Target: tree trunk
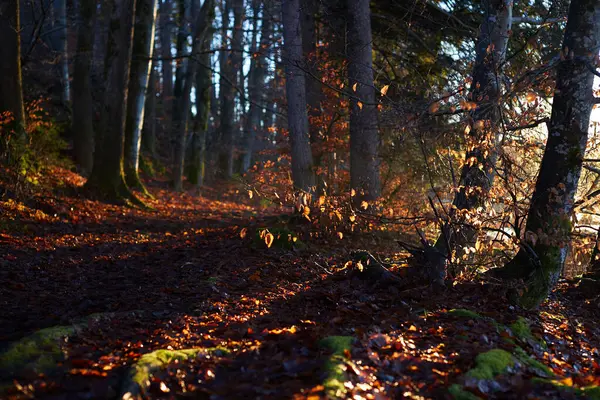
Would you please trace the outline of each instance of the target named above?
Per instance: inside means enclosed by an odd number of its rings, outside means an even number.
[[[512,23],[512,0],[485,0],[483,4],[484,16],[476,46],[476,56],[469,98],[475,109],[471,114],[472,122],[466,144],[467,150],[461,173],[459,187],[453,202],[454,210],[463,211],[474,210],[483,206],[493,182],[493,170],[497,154],[495,147],[501,135],[501,105],[502,87],[504,80],[501,69],[505,60]],[[451,231],[451,225],[446,224],[434,247],[446,257],[450,258],[453,252],[457,252],[466,245],[472,242],[478,231],[468,227],[461,227],[460,231]],[[451,219],[462,213],[452,211]]]
[[[69,68],[67,46],[67,4],[66,0],[53,0],[52,5],[53,17],[52,36],[51,34],[52,47],[56,54],[58,62],[56,66],[62,89],[61,97],[64,104],[66,105],[70,103],[70,91]]]
[[[516,301],[525,308],[535,308],[545,300],[557,281],[564,265],[572,226],[571,221],[578,183],[587,142],[592,104],[594,75],[590,71],[588,65],[593,65],[600,42],[600,3],[595,0],[573,0],[570,5],[562,52],[565,58],[558,68],[551,118],[548,127],[548,138],[530,206],[522,247],[513,260],[499,273],[509,278],[520,278],[526,280],[526,288]]]
[[[378,154],[379,140],[377,113],[377,106],[375,102],[375,92],[372,63],[372,39],[370,17],[369,0],[349,0],[348,5],[348,64],[349,84],[352,89],[356,89],[350,101],[350,165],[351,187],[357,191],[356,201],[373,200],[379,197],[381,193],[379,170],[380,163]]]
[[[208,67],[210,64],[210,54],[207,52],[201,55],[200,60],[203,65],[199,65],[196,74],[196,107],[197,113],[195,123],[195,134],[192,151],[192,155],[188,172],[188,180],[198,188],[202,187],[204,183],[205,171],[208,126],[211,106],[212,71]],[[208,50],[212,39],[212,35],[210,35],[204,43],[204,50]]]
[[[173,97],[173,70],[171,48],[171,42],[172,28],[171,15],[172,9],[171,0],[166,0],[160,4],[160,35],[161,55],[163,59],[161,62],[162,68],[162,91],[163,123],[163,129],[167,130],[171,128],[171,116]]]
[[[126,181],[129,187],[141,189],[143,193],[148,194],[139,177],[139,161],[142,129],[144,122],[145,102],[148,89],[149,76],[152,69],[151,59],[153,55],[156,17],[158,4],[156,0],[137,0],[136,13],[136,20],[132,50],[132,56],[130,72],[125,132],[125,173]]]
[[[283,48],[286,77],[286,92],[288,111],[288,127],[291,144],[292,177],[295,188],[307,192],[314,191],[315,181],[312,157],[308,127],[305,85],[305,74],[301,68],[302,62],[302,41],[300,23],[300,0],[285,0],[282,5],[282,15],[284,44]]]
[[[135,12],[135,0],[111,0],[111,24],[113,28],[110,33],[106,59],[106,87],[99,128],[97,135],[97,143],[94,156],[94,165],[86,186],[90,191],[110,201],[130,201],[139,202],[129,190],[125,182],[123,165],[124,159],[124,142],[125,116],[127,104],[132,41]]]
[[[249,96],[251,100],[249,111],[249,117],[247,122],[245,146],[242,161],[242,173],[246,173],[250,168],[252,164],[255,140],[260,129],[262,109],[261,105],[265,103],[264,83],[267,65],[266,61],[267,51],[270,43],[271,27],[271,21],[267,7],[267,3],[264,3],[261,33],[261,38],[258,49],[251,53],[258,53],[251,61],[250,73],[248,89]],[[255,22],[254,26],[258,26],[257,22]]]
[[[220,122],[220,138],[221,145],[219,157],[219,174],[221,178],[229,179],[233,176],[234,116],[234,107],[235,93],[233,85],[235,84],[235,74],[232,66],[230,62],[230,52],[222,50],[220,57],[220,71],[219,96],[221,99]],[[229,18],[230,4],[231,0],[224,0],[222,28],[222,35],[223,39],[222,44],[223,49],[227,49],[230,44],[227,40],[227,31],[229,28]],[[231,43],[232,48],[234,43]]]
[[[0,45],[0,113],[7,112],[11,113],[14,120],[15,129],[22,132],[25,124],[25,115],[23,101],[22,83],[21,62],[20,25],[20,9],[18,0],[3,1],[0,5],[0,36],[2,39],[2,45]],[[2,138],[3,142],[8,138]]]
[[[73,109],[72,124],[74,143],[74,158],[85,176],[90,174],[93,166],[94,140],[94,131],[93,122],[94,110],[90,77],[92,64],[94,36],[93,21],[96,10],[96,0],[81,0],[79,6],[80,13],[76,53],[74,61],[73,82]]]
[[[156,111],[156,96],[159,92],[158,87],[156,66],[152,62],[150,75],[148,83],[148,91],[147,91],[145,107],[146,107],[142,137],[142,146],[144,150],[152,160],[156,158],[156,128],[157,124],[156,119],[157,118]]]
[[[195,78],[196,72],[198,68],[198,62],[190,60],[183,78],[184,82],[182,90],[181,96],[178,102],[179,107],[177,119],[178,124],[174,124],[174,130],[176,142],[174,173],[173,177],[175,190],[179,191],[182,190],[182,181],[184,170],[184,165],[185,147],[191,102],[191,91]],[[212,21],[214,17],[214,0],[205,0],[198,14],[194,27],[192,55],[195,57],[199,56],[203,47],[208,32],[212,27]]]

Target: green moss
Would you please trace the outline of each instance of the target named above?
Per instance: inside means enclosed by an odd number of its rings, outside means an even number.
[[[557,379],[551,379],[533,377],[532,382],[540,384],[548,384],[553,386],[562,391],[571,392],[590,400],[600,400],[600,386],[596,386],[576,387],[568,385]]]
[[[451,396],[456,400],[481,400],[481,398],[477,396],[472,393],[465,390],[461,386],[457,384],[452,384],[454,385],[451,385],[448,391]]]
[[[531,369],[539,375],[545,376],[547,377],[554,376],[554,374],[550,368],[532,357],[520,347],[516,347],[514,350],[514,354],[522,364],[526,365],[527,367]]]
[[[561,268],[560,261],[560,248],[556,246],[538,245],[535,250],[539,257],[541,267],[537,268],[530,277],[528,281],[525,289],[517,301],[520,306],[526,309],[536,309],[548,296],[554,283],[552,276],[558,274]]]
[[[126,382],[124,385],[123,398],[134,398],[140,393],[145,392],[150,383],[153,374],[176,361],[183,361],[197,357],[202,354],[212,354],[221,356],[229,354],[229,350],[218,347],[216,348],[199,348],[176,350],[170,350],[162,349],[143,355],[131,368]]]
[[[329,350],[332,352],[325,364],[324,368],[326,376],[323,384],[327,392],[330,397],[342,397],[347,391],[344,385],[346,378],[345,370],[344,366],[346,357],[345,356],[345,350],[350,351],[354,340],[353,336],[330,336],[320,341],[320,346]]]
[[[484,379],[488,380],[492,379],[496,376],[506,372],[511,367],[515,365],[515,360],[511,353],[500,349],[493,349],[487,352],[479,354],[476,358],[476,367],[467,372],[467,376],[468,376],[478,379]]]
[[[529,324],[526,319],[522,317],[518,317],[516,321],[510,325],[510,328],[515,337],[522,340],[528,339],[532,339],[534,338],[530,328]]]
[[[0,356],[0,371],[4,371],[8,374],[13,374],[25,369],[34,371],[38,373],[47,373],[54,369],[58,363],[64,360],[64,356],[61,344],[65,337],[71,336],[75,332],[75,327],[71,326],[58,326],[50,328],[43,329],[14,343],[4,352]]]
[[[447,312],[447,314],[452,316],[468,318],[475,319],[479,319],[484,318],[479,314],[470,310],[464,309],[452,309]]]

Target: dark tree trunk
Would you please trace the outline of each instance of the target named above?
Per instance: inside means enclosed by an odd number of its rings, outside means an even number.
[[[90,191],[110,201],[129,201],[140,202],[132,194],[125,183],[123,166],[124,158],[124,141],[125,119],[127,104],[132,41],[135,12],[135,0],[111,0],[111,24],[113,28],[110,33],[106,59],[106,87],[94,157],[94,165],[86,186]]]
[[[131,188],[139,188],[144,193],[148,194],[139,177],[139,161],[142,129],[144,122],[145,103],[150,73],[152,66],[151,59],[153,55],[156,17],[158,4],[157,0],[137,0],[136,13],[136,21],[132,49],[132,54],[129,83],[129,88],[125,129],[125,175],[127,184]]]
[[[171,126],[171,116],[173,97],[173,64],[171,60],[172,56],[171,51],[171,44],[172,30],[173,26],[171,20],[172,7],[171,0],[166,0],[160,4],[160,42],[162,61],[162,89],[161,93],[163,113],[163,129],[168,130]]]
[[[97,4],[96,0],[81,0],[79,6],[80,13],[76,53],[74,61],[73,82],[73,111],[72,122],[74,149],[74,158],[85,176],[91,173],[93,164],[94,142],[94,131],[93,122],[94,110],[90,77],[91,72],[94,37],[93,22]]]
[[[349,84],[352,89],[356,89],[350,101],[350,165],[351,187],[357,191],[356,201],[373,200],[379,197],[381,193],[381,188],[379,172],[379,137],[372,62],[372,41],[369,0],[348,0],[348,66]]]
[[[179,110],[178,111],[177,124],[174,124],[174,130],[176,142],[174,173],[174,188],[178,191],[182,190],[182,181],[184,170],[184,165],[185,147],[191,102],[191,90],[194,83],[196,72],[198,68],[198,62],[190,60],[187,67],[184,78],[184,83],[181,95],[178,101]],[[212,29],[212,21],[214,17],[214,0],[205,0],[194,24],[193,46],[191,54],[195,57],[199,56],[203,47],[208,31]]]
[[[504,79],[501,70],[506,56],[508,41],[511,31],[513,2],[505,0],[485,0],[483,4],[484,16],[476,46],[476,59],[472,74],[473,78],[469,97],[475,108],[471,114],[472,122],[466,144],[467,148],[464,165],[461,172],[459,187],[453,202],[453,209],[461,211],[474,210],[483,206],[493,182],[493,170],[496,158],[496,145],[501,134],[501,106],[500,101]],[[460,231],[452,231],[450,223],[444,227],[435,245],[436,249],[449,259],[453,252],[458,252],[466,245],[473,241],[477,231],[468,227],[461,227]],[[465,213],[454,211],[450,217],[454,218]]]
[[[261,39],[258,45],[258,50],[252,52],[258,54],[252,58],[249,78],[248,91],[251,102],[249,110],[249,117],[247,122],[245,146],[242,161],[242,173],[248,172],[252,164],[255,141],[260,129],[262,109],[261,105],[265,103],[264,83],[266,72],[266,58],[271,36],[271,24],[270,13],[266,2],[263,9],[263,15],[261,33]]]
[[[159,92],[157,77],[158,73],[156,67],[153,62],[150,74],[145,106],[146,107],[142,137],[142,147],[146,154],[153,160],[156,158],[156,128],[157,124],[156,105],[156,97]]]
[[[62,90],[61,97],[62,101],[66,106],[71,102],[70,89],[69,68],[67,42],[67,0],[52,0],[53,24],[51,38],[52,47],[56,55],[56,68]]]
[[[220,55],[220,74],[221,74],[219,86],[220,90],[219,96],[221,101],[220,118],[220,140],[219,163],[219,174],[221,178],[229,179],[233,176],[234,118],[235,82],[235,72],[230,62],[230,52],[223,50]],[[222,35],[223,37],[222,46],[225,50],[230,44],[233,48],[233,43],[229,43],[227,39],[227,31],[229,28],[229,18],[230,4],[231,0],[224,0],[222,28]]]
[[[0,45],[0,113],[5,112],[11,113],[15,122],[14,126],[19,131],[23,131],[25,122],[25,115],[23,101],[21,63],[20,26],[20,9],[18,0],[3,1],[0,5],[0,36],[2,39],[2,45]],[[3,141],[7,139],[2,138]]]
[[[600,42],[600,3],[595,0],[573,0],[570,5],[562,52],[565,58],[558,68],[551,118],[548,127],[548,138],[530,206],[525,233],[520,251],[515,257],[499,274],[509,278],[520,278],[526,280],[526,287],[517,300],[520,305],[526,308],[536,308],[548,295],[558,280],[565,261],[572,225],[571,221],[576,193],[587,142],[591,111],[594,76],[588,66],[593,64]]]
[[[288,111],[288,127],[291,145],[292,177],[295,188],[307,192],[313,192],[315,184],[315,180],[308,128],[306,96],[305,87],[305,73],[301,68],[303,56],[302,51],[302,42],[300,22],[300,0],[285,0],[282,5],[282,12],[284,47],[284,60],[286,75],[286,92]]]

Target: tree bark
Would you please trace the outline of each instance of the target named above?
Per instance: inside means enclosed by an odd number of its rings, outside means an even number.
[[[161,93],[163,112],[163,129],[168,130],[171,126],[171,116],[173,97],[173,70],[171,48],[172,26],[171,17],[172,7],[171,0],[166,0],[160,4],[160,35],[161,55],[163,59],[161,63],[162,67],[162,89]]]
[[[79,7],[80,14],[76,52],[74,61],[73,82],[73,108],[72,124],[74,144],[74,158],[85,176],[91,173],[93,164],[94,142],[94,109],[90,76],[91,76],[94,38],[93,22],[97,4],[96,0],[80,0]]]
[[[139,176],[139,161],[142,129],[144,122],[145,102],[148,89],[149,76],[152,69],[151,59],[153,55],[155,31],[155,25],[158,4],[157,0],[137,0],[136,13],[136,21],[132,49],[132,54],[129,83],[129,88],[125,129],[125,176],[128,187],[141,189],[143,193],[148,194]]]
[[[148,83],[148,91],[147,91],[145,107],[146,107],[142,137],[142,146],[144,150],[152,160],[156,158],[156,128],[157,124],[156,119],[157,118],[156,111],[156,96],[159,92],[157,78],[157,69],[153,62]]]
[[[66,0],[52,0],[53,21],[52,33],[51,37],[53,50],[56,52],[58,63],[56,63],[58,74],[62,89],[61,97],[63,102],[65,105],[69,104],[71,98],[70,91],[69,67],[67,41],[67,4]]]
[[[264,90],[264,82],[267,68],[266,59],[267,51],[270,44],[271,26],[271,21],[266,3],[264,3],[260,42],[257,48],[252,53],[257,55],[252,57],[249,76],[248,92],[251,100],[249,111],[249,116],[246,129],[246,138],[242,160],[242,173],[246,173],[251,168],[253,157],[255,140],[261,129],[261,119],[262,109],[261,105],[266,101]],[[255,22],[254,26],[258,26],[257,22]]]
[[[230,52],[223,50],[220,55],[220,71],[219,96],[221,100],[220,119],[220,138],[221,148],[219,154],[219,177],[226,179],[230,179],[233,175],[234,123],[234,109],[235,91],[233,86],[236,82],[235,77],[235,72],[230,62]],[[229,28],[229,20],[230,2],[233,0],[224,0],[223,11],[222,34],[223,39],[222,46],[225,50],[230,44],[227,39],[227,32]],[[230,45],[233,47],[233,40]]]
[[[467,150],[460,177],[459,187],[454,199],[451,218],[461,215],[461,211],[474,210],[483,206],[492,185],[494,176],[493,170],[497,156],[495,147],[501,135],[501,106],[500,101],[504,79],[501,70],[506,56],[508,43],[512,25],[512,0],[485,0],[483,4],[484,16],[476,46],[476,58],[473,70],[469,97],[470,103],[476,108],[471,113],[472,121],[466,144]],[[460,231],[453,231],[450,224],[445,224],[435,245],[436,249],[448,258],[474,240],[477,230],[467,227],[461,227]]]
[[[176,142],[176,146],[174,172],[174,188],[178,191],[182,190],[182,181],[184,170],[184,165],[185,147],[191,102],[191,90],[194,83],[196,72],[198,68],[198,62],[190,60],[185,73],[183,86],[181,96],[178,102],[179,107],[177,120],[179,124],[174,124],[174,130]],[[198,14],[194,27],[192,55],[195,57],[199,56],[203,47],[208,32],[212,27],[212,21],[214,17],[214,0],[205,0]]]
[[[357,191],[356,201],[373,200],[379,197],[381,193],[381,188],[379,172],[379,137],[372,62],[372,39],[370,17],[369,0],[348,0],[348,64],[349,84],[352,89],[356,89],[350,100],[350,165],[351,187]]]
[[[25,123],[25,116],[23,100],[21,64],[20,19],[20,9],[18,0],[3,1],[0,5],[0,37],[2,37],[2,45],[0,45],[0,113],[9,111],[14,119],[14,126],[19,131],[23,131]]]
[[[110,201],[130,201],[139,202],[128,189],[124,177],[124,139],[125,121],[128,93],[128,87],[135,12],[135,0],[111,0],[111,24],[113,28],[110,33],[106,59],[106,88],[97,138],[97,143],[94,156],[94,165],[86,186],[91,192]]]
[[[564,266],[572,225],[571,221],[576,193],[587,142],[592,104],[594,76],[589,69],[596,58],[600,41],[600,3],[595,0],[573,0],[570,5],[562,52],[564,57],[558,68],[551,118],[548,127],[548,138],[531,202],[521,249],[500,273],[504,277],[525,279],[526,288],[521,295],[517,295],[517,303],[526,308],[536,308],[548,295],[556,283]]]
[[[315,180],[308,128],[305,80],[305,74],[301,68],[303,55],[302,50],[302,42],[300,22],[300,0],[285,0],[282,5],[283,36],[284,40],[283,48],[286,77],[286,92],[288,112],[288,127],[291,145],[292,178],[295,188],[307,192],[313,192],[315,184]]]

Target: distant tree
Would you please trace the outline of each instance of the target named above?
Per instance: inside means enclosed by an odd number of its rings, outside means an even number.
[[[24,127],[25,121],[25,116],[23,99],[21,61],[20,22],[20,9],[18,0],[10,0],[0,3],[0,36],[2,39],[2,45],[0,45],[0,113],[9,112],[14,119],[15,127],[20,130]]]
[[[232,177],[234,160],[233,157],[234,142],[235,94],[236,76],[235,71],[231,62],[232,57],[231,52],[226,50],[230,45],[233,49],[233,40],[228,40],[228,31],[230,27],[230,13],[232,0],[223,0],[221,13],[222,25],[221,34],[222,38],[221,43],[222,48],[219,61],[220,69],[219,93],[220,103],[220,129],[219,170],[220,177],[227,179]]]
[[[152,63],[151,70],[148,82],[148,87],[145,105],[146,109],[144,113],[144,125],[142,135],[142,147],[145,153],[153,160],[156,158],[157,132],[157,94],[160,93],[160,84],[158,78],[158,72],[155,63]]]
[[[80,167],[84,175],[91,173],[93,164],[94,142],[94,108],[91,83],[92,59],[92,54],[94,38],[94,18],[97,6],[96,0],[81,0],[79,4],[79,20],[76,51],[74,61],[72,93],[73,101],[72,108],[73,112],[72,121],[74,156],[76,162]]]
[[[174,85],[172,56],[171,52],[173,23],[172,22],[172,0],[165,0],[160,2],[160,47],[162,60],[161,61],[162,68],[161,75],[162,86],[161,95],[163,127],[165,129],[170,129],[171,125],[171,117],[173,97],[173,85]]]
[[[565,261],[572,228],[572,217],[578,183],[587,142],[591,111],[593,107],[593,88],[594,74],[589,70],[594,68],[600,42],[600,3],[595,0],[573,0],[570,4],[568,19],[562,49],[563,58],[558,68],[551,118],[548,127],[548,137],[539,173],[531,200],[524,236],[519,252],[499,273],[502,277],[523,279],[527,285],[517,299],[519,304],[526,308],[535,308],[546,298],[557,282]]]
[[[136,11],[136,18],[133,41],[129,85],[125,132],[125,175],[127,184],[131,188],[138,188],[147,193],[138,173],[140,152],[144,119],[146,97],[152,64],[151,59],[153,55],[155,31],[155,25],[158,4],[157,0],[137,0]]]
[[[372,62],[372,49],[371,16],[369,5],[369,0],[348,0],[348,68],[349,84],[353,91],[350,101],[350,162],[351,188],[357,190],[356,200],[373,200],[381,196],[381,188],[379,167],[380,163],[378,152],[379,148],[379,137]]]
[[[212,31],[212,22],[214,18],[214,0],[205,0],[193,25],[192,48],[191,54],[194,59],[190,60],[185,72],[183,88],[177,104],[179,109],[177,119],[178,125],[174,126],[174,130],[176,143],[175,158],[175,164],[173,170],[174,189],[178,191],[182,190],[182,181],[184,170],[184,164],[185,148],[191,103],[191,91],[194,84],[199,64],[197,57],[199,57],[202,50],[209,31]]]
[[[105,81],[106,85],[94,156],[94,165],[90,176],[86,184],[88,190],[110,201],[134,201],[138,200],[131,194],[125,182],[124,171],[124,142],[125,120],[127,104],[132,41],[135,12],[135,0],[110,0],[111,6],[111,29],[107,48]]]
[[[70,90],[69,64],[68,53],[67,0],[54,0],[51,2],[53,18],[52,20],[51,39],[52,48],[56,54],[56,61],[55,63],[62,89],[61,97],[64,104],[69,104],[71,99]]]
[[[302,69],[303,55],[300,21],[301,10],[299,0],[285,0],[282,5],[283,39],[283,59],[285,68],[288,127],[291,146],[292,177],[295,188],[308,192],[313,191],[315,184],[315,179],[308,127],[305,79],[305,74]]]
[[[248,172],[252,164],[256,137],[261,129],[261,118],[263,109],[261,106],[265,104],[266,99],[264,87],[267,68],[267,55],[270,44],[271,36],[272,24],[270,8],[268,3],[263,3],[261,26],[260,42],[258,43],[254,38],[254,45],[251,51],[254,55],[251,60],[248,83],[248,94],[251,101],[249,108],[249,116],[247,120],[246,133],[244,151],[242,157],[242,173]],[[254,0],[255,6],[255,12],[258,14],[259,7],[255,4],[260,4],[259,1]],[[254,26],[258,26],[258,17],[255,16]],[[253,35],[256,39],[257,32]]]

